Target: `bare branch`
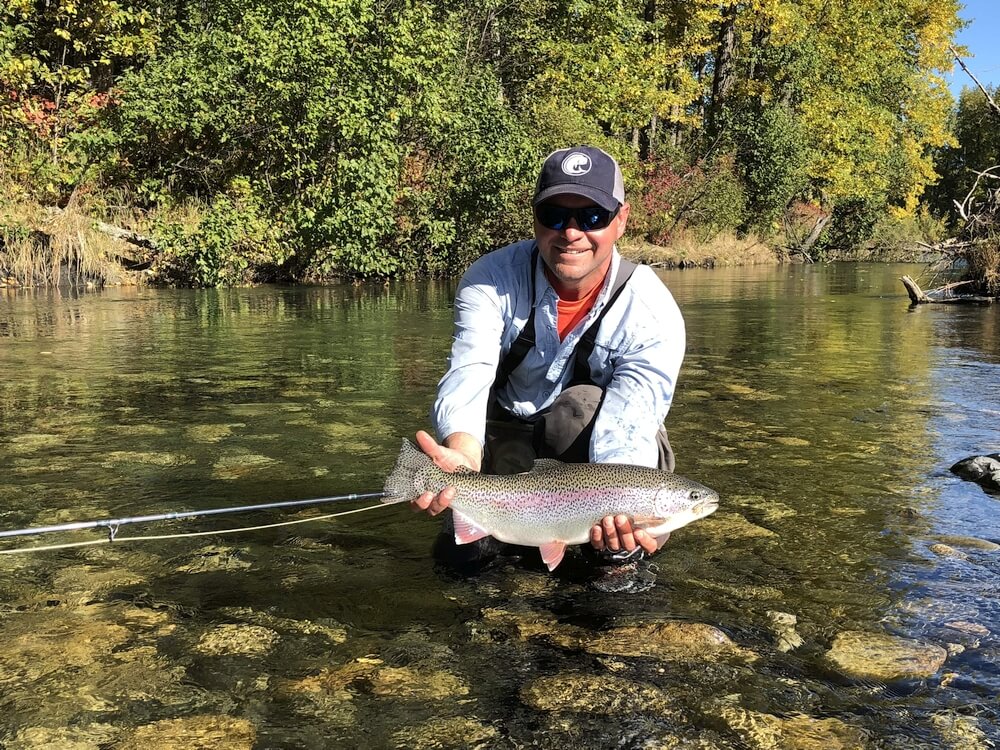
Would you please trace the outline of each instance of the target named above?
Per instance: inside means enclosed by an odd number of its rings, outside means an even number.
[[[976,84],[986,98],[988,103],[996,116],[1000,119],[1000,106],[993,99],[988,91],[979,81],[966,65],[953,46],[948,46],[951,52],[960,66]]]

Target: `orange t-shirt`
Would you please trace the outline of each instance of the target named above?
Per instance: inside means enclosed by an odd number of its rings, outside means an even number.
[[[564,340],[567,334],[586,316],[593,306],[604,285],[602,281],[596,284],[592,290],[578,300],[564,300],[560,297],[557,304],[558,314],[557,325],[560,341]]]

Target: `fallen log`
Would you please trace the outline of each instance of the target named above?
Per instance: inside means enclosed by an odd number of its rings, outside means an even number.
[[[952,284],[930,292],[924,292],[917,283],[911,277],[904,275],[901,280],[907,292],[912,304],[928,304],[932,303],[945,304],[970,304],[987,305],[996,302],[998,298],[979,295],[966,295],[944,294],[956,285]]]

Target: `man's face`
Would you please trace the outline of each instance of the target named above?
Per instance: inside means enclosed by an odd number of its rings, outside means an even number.
[[[558,294],[565,299],[574,299],[585,294],[603,279],[610,265],[613,246],[624,233],[630,206],[626,202],[607,227],[586,232],[581,230],[575,218],[560,230],[549,229],[541,224],[536,216],[534,220],[534,230],[540,253],[549,272],[549,278]],[[568,208],[580,208],[595,205],[593,200],[582,196],[564,194],[552,197],[545,204]]]

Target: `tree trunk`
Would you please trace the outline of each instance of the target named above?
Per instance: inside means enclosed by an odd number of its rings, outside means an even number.
[[[817,220],[814,226],[807,237],[803,241],[798,249],[805,255],[811,258],[809,252],[818,240],[826,226],[831,219],[831,215],[822,215]]]
[[[706,127],[710,140],[718,135],[723,123],[723,111],[729,94],[736,80],[735,61],[735,23],[737,15],[737,6],[733,4],[726,7],[719,31],[713,78],[711,101],[708,109]]]

